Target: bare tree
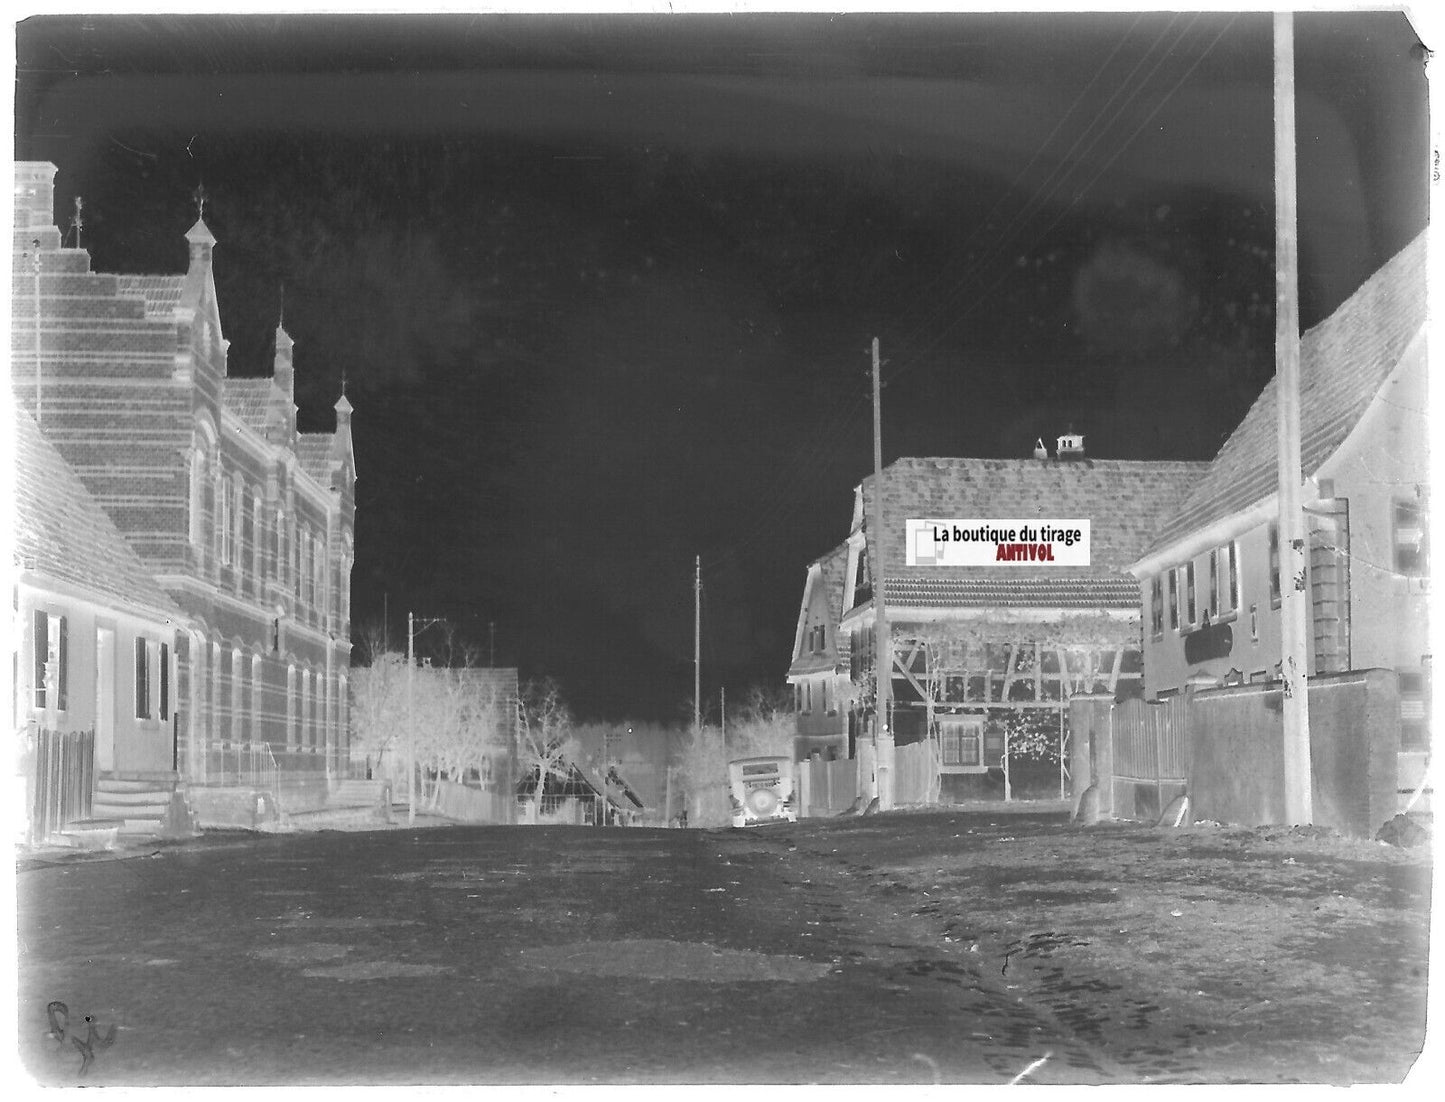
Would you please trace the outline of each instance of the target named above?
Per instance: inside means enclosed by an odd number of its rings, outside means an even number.
[[[568,779],[581,748],[574,731],[574,720],[556,681],[550,678],[528,680],[522,685],[518,703],[518,766],[523,777],[537,777],[531,799],[534,805],[533,818],[540,809],[540,802],[548,777],[564,782]]]
[[[351,689],[351,718],[354,742],[371,760],[373,773],[391,772],[400,778],[405,775],[405,764],[397,761],[397,748],[408,727],[409,720],[405,691],[406,661],[403,655],[378,649],[371,651],[371,664],[354,672]]]

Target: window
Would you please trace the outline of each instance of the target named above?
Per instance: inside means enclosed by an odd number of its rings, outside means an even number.
[[[263,569],[264,543],[262,500],[259,493],[253,497],[252,506],[252,579],[253,593],[260,595],[264,584]]]
[[[294,665],[288,665],[286,681],[286,741],[289,746],[294,746],[297,740],[296,735],[296,669]]]
[[[1423,751],[1428,749],[1429,683],[1423,671],[1400,671],[1399,676],[1400,725],[1400,749],[1406,751]]]
[[[326,575],[329,556],[326,547],[324,537],[318,536],[313,549],[313,587],[314,601],[317,611],[323,616],[329,611],[330,601]]]
[[[66,711],[68,706],[68,630],[66,617],[36,609],[33,622],[34,678],[34,704],[36,709],[45,710],[50,702],[49,691],[51,684],[55,689],[55,707],[57,711]]]
[[[1188,625],[1194,625],[1197,621],[1195,574],[1195,565],[1192,560],[1184,565],[1185,577],[1185,620]]]
[[[135,718],[145,719],[150,718],[150,661],[149,648],[146,640],[142,638],[135,638]]]
[[[1269,553],[1270,593],[1272,604],[1277,608],[1281,601],[1280,552],[1280,536],[1278,524],[1271,524],[1269,528]]]
[[[1222,610],[1220,602],[1221,549],[1215,548],[1210,552],[1209,561],[1209,585],[1208,604],[1204,611],[1207,618],[1217,619]]]
[[[956,770],[971,769],[982,769],[982,748],[981,725],[977,720],[942,719],[939,726],[941,765],[946,768],[950,767]]]
[[[1179,610],[1177,570],[1169,570],[1168,575],[1168,591],[1169,625],[1172,630],[1177,630],[1179,626]]]
[[[300,704],[298,721],[298,745],[311,746],[314,742],[314,731],[311,712],[312,700],[311,686],[312,676],[310,670],[302,670],[300,676]]]
[[[826,679],[822,683],[822,709],[824,713],[830,713],[829,694],[829,685]]]
[[[811,713],[812,707],[811,680],[804,682],[804,711]]]
[[[276,514],[275,539],[275,556],[273,578],[279,583],[284,583],[284,565],[286,561],[285,518],[283,511],[278,510]]]
[[[201,446],[198,441],[191,452],[190,471],[188,540],[194,546],[199,547],[201,540],[203,501],[202,489],[205,478],[205,457]]]
[[[258,741],[264,738],[262,723],[263,686],[263,659],[259,653],[252,653],[251,658],[251,735],[252,741]]]
[[[216,461],[211,484],[211,508],[213,528],[213,540],[214,554],[218,563],[225,561],[227,523],[229,516],[229,503],[219,461]]]
[[[242,740],[243,689],[244,685],[242,674],[242,657],[239,649],[233,647],[230,658],[230,679],[231,685],[230,694],[231,712],[230,735],[232,742],[239,744]]]
[[[1393,508],[1393,530],[1395,569],[1397,573],[1410,577],[1422,577],[1428,573],[1428,544],[1426,527],[1422,509],[1417,501],[1395,501]]]
[[[1237,544],[1233,541],[1212,550],[1210,561],[1210,605],[1208,610],[1214,619],[1239,610],[1239,587],[1237,553]]]
[[[1227,593],[1230,610],[1237,610],[1240,606],[1239,559],[1237,540],[1226,546],[1225,551],[1228,557],[1227,575],[1228,579]]]
[[[234,539],[232,503],[232,495],[228,492],[218,471],[216,482],[216,490],[219,512],[218,522],[220,530],[220,560],[223,565],[231,565],[234,554]]]
[[[1161,635],[1163,630],[1163,584],[1161,576],[1156,576],[1151,580],[1150,591],[1150,611],[1151,633],[1156,636]]]

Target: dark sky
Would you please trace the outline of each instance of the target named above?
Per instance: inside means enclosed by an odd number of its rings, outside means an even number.
[[[1106,15],[38,17],[17,25],[16,157],[57,163],[57,218],[84,196],[84,242],[100,271],[181,271],[195,186],[204,183],[232,373],[265,374],[283,292],[305,428],[327,429],[343,374],[354,407],[359,474],[354,614],[360,629],[390,613],[390,642],[404,643],[405,610],[448,618],[486,651],[494,623],[497,662],[559,677],[580,715],[669,719],[691,711],[694,555],[702,555],[704,696],[783,680],[806,564],[846,536],[854,484],[872,470],[868,342],[879,336],[884,357],[883,455],[1022,456],[1072,425],[1097,457],[1208,459],[1273,371],[1272,20],[1252,13]],[[1428,132],[1424,52],[1400,13],[1302,13],[1296,20],[1303,323],[1317,321],[1425,226]]]

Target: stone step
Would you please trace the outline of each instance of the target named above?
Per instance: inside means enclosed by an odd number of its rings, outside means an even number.
[[[178,779],[174,773],[149,776],[103,776],[96,778],[96,792],[163,792],[168,797],[170,792],[176,787]]]

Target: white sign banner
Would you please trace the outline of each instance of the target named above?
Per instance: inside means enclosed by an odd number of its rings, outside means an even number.
[[[1051,520],[907,519],[906,524],[906,563],[910,566],[1010,566],[1022,565],[1090,566],[1090,521],[1086,519]]]

